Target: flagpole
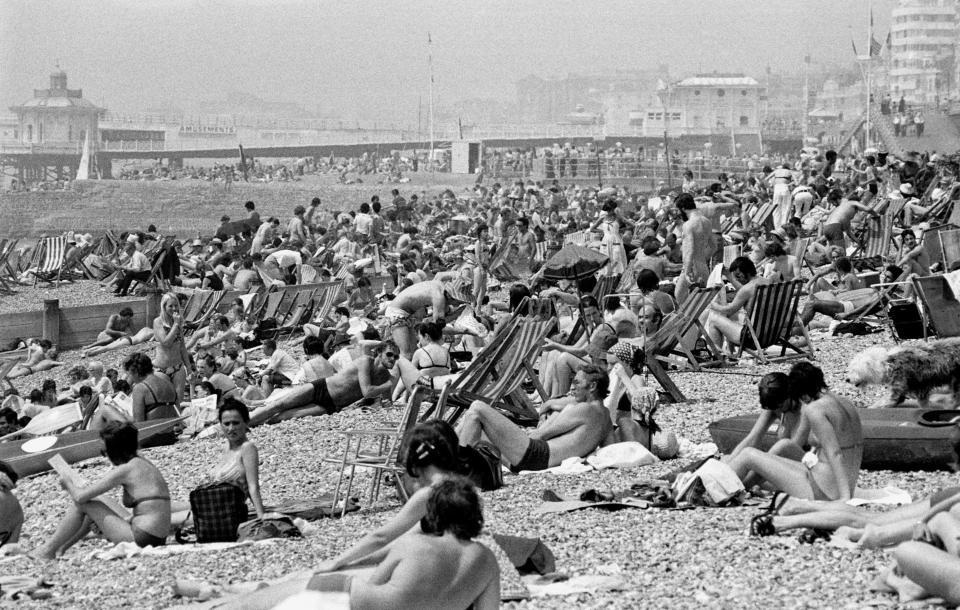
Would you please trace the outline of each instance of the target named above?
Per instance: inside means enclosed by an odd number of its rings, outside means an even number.
[[[428,116],[429,128],[430,150],[428,164],[428,168],[432,171],[433,166],[434,148],[434,79],[432,61],[432,40],[428,31],[428,51],[429,83]]]
[[[866,84],[867,90],[866,103],[867,101],[865,124],[865,130],[864,149],[870,148],[871,110],[872,80],[872,28],[873,22],[872,3],[871,1],[868,19],[867,61],[866,72]]]

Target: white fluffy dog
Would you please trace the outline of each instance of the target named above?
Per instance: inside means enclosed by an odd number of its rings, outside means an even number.
[[[913,345],[888,348],[880,346],[871,347],[856,355],[849,364],[846,378],[847,382],[859,388],[875,384],[882,384],[889,387],[890,393],[883,406],[891,407],[901,404],[908,395],[915,397],[920,408],[929,408],[929,396],[937,387],[948,386],[953,394],[952,404],[956,405],[960,390],[960,339],[948,339]]]

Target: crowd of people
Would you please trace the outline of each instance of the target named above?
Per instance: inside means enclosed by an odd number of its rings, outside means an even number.
[[[261,217],[254,201],[244,203],[241,221],[224,216],[214,236],[187,241],[166,239],[154,230],[128,232],[82,258],[88,268],[102,270],[104,284],[122,294],[141,281],[147,254],[163,251],[170,263],[158,316],[142,329],[134,328],[130,309],[119,309],[85,352],[86,358],[141,344],[153,351],[135,351],[124,360],[125,381],[95,360],[71,370],[74,385],[62,391],[45,383],[24,401],[10,381],[3,412],[9,430],[63,401],[81,400],[85,423],[100,431],[115,470],[83,489],[65,485],[74,503],[51,539],[33,553],[40,558],[56,558],[95,525],[109,540],[161,545],[184,507],[172,501],[163,474],[137,451],[135,422],[171,417],[195,397],[215,396],[227,446],[214,476],[238,483],[262,517],[257,449],[247,438],[247,427],[297,417],[330,415],[354,406],[439,390],[514,317],[544,315],[554,322],[536,360],[541,393],[515,396],[538,414],[540,423],[528,431],[489,401],[471,400],[456,431],[441,420],[418,424],[404,443],[406,470],[421,485],[396,517],[305,579],[291,581],[269,595],[348,593],[354,607],[493,607],[498,574],[489,553],[473,542],[483,522],[476,490],[453,472],[458,451],[485,441],[496,447],[505,466],[516,472],[545,470],[614,442],[635,441],[653,450],[659,429],[652,417],[657,388],[643,388],[645,360],[653,357],[658,330],[699,286],[725,286],[703,315],[704,335],[688,347],[693,354],[711,342],[731,363],[742,348],[761,350],[744,326],[761,286],[805,277],[809,295],[792,331],[800,341],[819,314],[821,326],[853,317],[862,308],[849,293],[867,288],[851,259],[870,220],[899,202],[897,249],[868,267],[896,281],[949,269],[926,258],[919,240],[955,192],[956,165],[935,156],[909,155],[901,159],[871,150],[858,157],[813,154],[700,181],[688,170],[680,186],[645,193],[561,183],[559,179],[483,185],[459,196],[451,191],[407,199],[395,188],[386,202],[376,196],[350,210],[332,210],[318,199],[294,207],[290,218]],[[759,383],[761,413],[753,430],[724,462],[747,487],[781,491],[750,527],[758,536],[798,527],[852,527],[856,540],[891,544],[905,539],[875,532],[887,520],[846,508],[860,473],[864,438],[857,409],[827,388],[821,369],[801,361],[785,373],[770,373]],[[277,341],[250,310],[251,290],[341,280],[340,301],[304,324],[301,359],[292,340]],[[567,242],[592,246],[608,260],[598,271],[575,280],[553,280],[544,263]],[[225,305],[200,328],[191,328],[182,311],[189,291],[196,288],[248,293]],[[896,552],[903,571],[931,592],[960,601],[917,549],[908,542]],[[59,365],[54,346],[41,340],[24,342],[27,355],[6,378],[37,373]],[[935,538],[956,530],[959,514],[936,498],[916,510],[939,510],[928,528]],[[134,515],[125,522],[93,499],[118,486]],[[331,573],[366,557],[380,564],[368,580],[333,578]],[[759,437],[778,419],[780,441],[769,451],[759,450]],[[17,477],[6,472],[0,480],[0,493],[9,493]],[[448,582],[440,593],[422,584]],[[370,281],[388,278],[377,294]],[[943,564],[960,573],[960,558]],[[130,399],[126,410],[116,399],[119,392]],[[724,265],[728,247],[738,252]]]

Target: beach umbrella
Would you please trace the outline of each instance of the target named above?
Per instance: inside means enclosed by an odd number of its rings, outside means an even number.
[[[573,244],[568,244],[563,247],[544,264],[543,277],[550,280],[564,280],[577,281],[593,275],[607,263],[609,258],[601,253],[586,247]]]

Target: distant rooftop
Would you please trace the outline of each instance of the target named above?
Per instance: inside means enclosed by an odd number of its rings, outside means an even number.
[[[746,76],[742,74],[719,74],[701,74],[694,76],[685,78],[678,82],[675,86],[731,86],[758,87],[759,83],[754,78]]]
[[[50,75],[50,89],[35,89],[33,98],[18,106],[10,107],[15,111],[20,109],[41,107],[46,108],[65,108],[72,107],[99,110],[97,106],[90,101],[82,97],[82,89],[68,89],[67,84],[67,73],[59,68]]]

